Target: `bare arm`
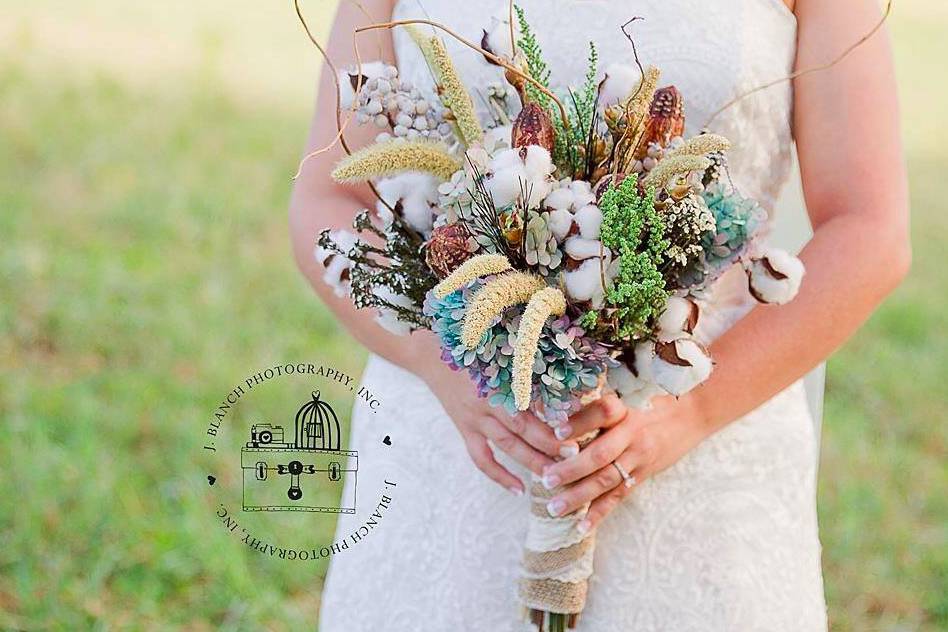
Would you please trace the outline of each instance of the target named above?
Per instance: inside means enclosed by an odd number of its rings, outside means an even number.
[[[715,343],[712,350],[719,366],[710,380],[693,394],[711,427],[716,429],[752,410],[809,371],[846,341],[902,279],[910,267],[908,191],[900,134],[895,79],[887,33],[879,33],[845,61],[832,69],[800,77],[795,84],[794,131],[799,153],[805,197],[815,234],[800,255],[808,271],[798,298],[783,307],[759,307]],[[867,32],[880,17],[875,1],[827,2],[820,0],[796,0],[799,25],[797,67],[808,68],[825,62]]]
[[[596,498],[585,526],[596,524],[629,492],[610,463],[618,458],[640,481],[674,464],[704,438],[763,404],[823,361],[857,329],[906,274],[910,264],[909,221],[906,177],[900,138],[896,88],[887,34],[879,33],[845,61],[830,70],[808,75],[796,81],[794,130],[800,158],[805,195],[815,235],[800,255],[808,270],[797,299],[784,306],[759,306],[711,346],[717,367],[705,384],[679,399],[663,398],[648,413],[630,412],[623,421],[610,428],[576,458],[548,467],[548,475],[564,483],[576,482],[557,507],[563,513]],[[865,34],[880,19],[875,0],[831,2],[824,0],[797,0],[795,8],[799,23],[797,67],[806,68],[827,62]],[[577,434],[598,426],[598,420],[584,412],[571,421]]]
[[[375,321],[371,310],[357,310],[348,298],[336,296],[322,280],[323,269],[313,256],[315,236],[324,228],[351,228],[352,221],[359,208],[374,207],[376,199],[367,186],[346,186],[335,183],[329,175],[335,163],[345,155],[341,146],[337,143],[333,149],[308,160],[294,188],[290,206],[290,228],[295,257],[300,269],[324,302],[353,336],[374,353],[417,374],[425,373],[429,365],[423,361],[429,356],[438,358],[436,342],[430,332],[418,332],[409,338],[394,335],[381,328]],[[335,64],[348,64],[354,57],[352,42],[354,29],[371,21],[383,21],[390,18],[392,6],[391,0],[373,0],[361,3],[369,18],[353,2],[341,2],[326,50]],[[324,66],[320,79],[314,117],[307,143],[306,154],[331,143],[336,133],[336,93],[330,68]],[[377,59],[394,60],[391,36],[385,30],[379,38],[368,35],[359,43],[369,61]],[[358,126],[353,123],[346,128],[346,137],[351,147],[356,149],[371,143],[376,132],[371,128]]]

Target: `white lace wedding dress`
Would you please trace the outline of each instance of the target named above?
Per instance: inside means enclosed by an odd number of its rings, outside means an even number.
[[[815,504],[816,440],[802,384],[798,383],[749,415],[729,425],[668,470],[641,485],[600,527],[588,602],[578,627],[583,631],[661,631],[808,632],[826,629]],[[431,392],[415,376],[373,356],[362,379],[383,403],[377,413],[356,405],[350,446],[360,453],[359,491],[381,490],[383,478],[397,482],[392,504],[370,536],[333,560],[322,598],[320,629],[324,632],[491,630],[524,630],[515,594],[529,502],[498,487],[473,467],[456,430]],[[554,79],[579,85],[585,70],[586,42],[596,40],[603,65],[630,58],[631,48],[618,27],[634,15],[646,18],[632,27],[643,62],[663,69],[662,85],[675,84],[685,96],[689,135],[702,128],[708,116],[737,93],[790,72],[795,52],[796,20],[779,0],[518,0],[538,35]],[[718,118],[713,129],[732,139],[731,167],[736,183],[746,193],[770,207],[790,170],[791,90],[786,84],[748,98]],[[394,17],[431,17],[477,42],[492,14],[502,14],[506,3],[451,0],[402,0]],[[713,339],[745,313],[751,304],[740,271],[722,279],[702,317],[701,335]],[[445,38],[468,85],[481,90],[499,74],[479,56]],[[405,33],[394,34],[400,70],[417,84],[431,85],[429,73]],[[377,499],[364,497],[358,515],[340,517],[340,538],[364,523]],[[392,446],[381,443],[390,434]]]

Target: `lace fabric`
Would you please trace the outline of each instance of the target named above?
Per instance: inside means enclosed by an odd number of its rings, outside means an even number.
[[[816,442],[802,384],[797,384],[702,443],[673,467],[644,483],[600,526],[587,607],[578,624],[581,631],[823,631],[826,627],[815,504]],[[390,511],[371,535],[332,562],[322,600],[320,627],[324,632],[359,632],[380,629],[432,631],[486,629],[497,631],[525,630],[515,593],[529,510],[527,499],[510,495],[474,468],[457,431],[434,395],[412,374],[373,356],[362,380],[383,402],[378,414],[357,403],[350,446],[360,452],[359,489],[379,489],[384,479],[398,482]],[[698,131],[712,112],[743,90],[789,73],[795,54],[796,21],[780,0],[637,0],[633,2],[520,0],[555,78],[582,82],[588,39],[596,40],[603,66],[630,58],[630,45],[617,27],[635,15],[645,18],[632,27],[643,63],[663,68],[663,85],[676,84],[685,96],[689,133]],[[730,161],[735,181],[745,192],[771,207],[790,170],[790,86],[777,86],[748,99],[718,117],[713,128],[735,142]],[[507,2],[479,3],[448,0],[402,0],[395,9],[395,18],[431,17],[476,42],[493,15],[505,16]],[[701,335],[712,340],[746,312],[750,303],[737,273],[725,277],[710,297]],[[471,51],[445,38],[463,77],[476,91],[499,79],[498,70]],[[394,34],[401,72],[420,85],[431,85],[427,69],[405,33]],[[340,518],[339,533],[345,535],[363,523],[371,509]],[[515,471],[527,478],[527,473],[499,455]],[[387,433],[393,438],[391,447],[381,443]]]

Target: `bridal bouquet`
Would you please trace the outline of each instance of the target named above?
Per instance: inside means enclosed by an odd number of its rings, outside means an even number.
[[[319,236],[315,255],[325,268],[325,280],[361,308],[377,309],[380,324],[399,334],[426,327],[440,336],[443,362],[468,374],[477,393],[511,413],[529,410],[554,428],[605,388],[613,389],[629,406],[644,407],[657,395],[681,396],[707,379],[713,368],[707,348],[694,336],[704,292],[731,266],[744,266],[751,296],[764,303],[785,303],[796,294],[804,271],[799,259],[759,243],[758,231],[767,215],[756,202],[743,196],[728,176],[728,139],[708,132],[684,139],[684,99],[675,87],[659,87],[659,69],[612,65],[600,76],[596,48],[590,43],[588,72],[581,87],[555,95],[538,43],[521,11],[513,54],[502,55],[487,31],[479,48],[489,62],[502,67],[505,80],[473,96],[463,85],[441,38],[407,24],[437,83],[434,99],[399,75],[396,67],[375,61],[341,75],[345,104],[360,123],[379,127],[377,142],[342,159],[331,175],[340,183],[370,183],[380,198],[376,208],[359,213],[351,231],[326,229]],[[592,566],[594,535],[576,530],[582,512],[555,518],[546,514],[546,501],[560,490],[546,490],[535,476],[530,490],[532,506],[519,594],[533,624],[546,631],[573,627],[583,607]],[[474,97],[488,106],[490,121],[476,115]]]

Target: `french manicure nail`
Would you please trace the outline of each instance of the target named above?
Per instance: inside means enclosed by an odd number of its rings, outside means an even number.
[[[561,499],[552,499],[547,505],[547,511],[551,517],[557,517],[563,513],[566,507],[565,501]]]
[[[559,455],[563,458],[570,458],[576,456],[579,452],[579,448],[578,444],[574,443],[568,443],[561,446],[559,451]]]
[[[514,495],[519,497],[523,495],[524,494],[524,490],[520,487],[516,486],[512,486],[507,489]]]
[[[590,531],[592,525],[589,520],[584,519],[577,523],[576,528],[579,533],[585,535]]]
[[[551,490],[555,488],[560,485],[561,479],[558,475],[552,474],[545,474],[542,478],[542,483],[545,489]]]
[[[564,424],[555,428],[554,433],[557,439],[564,440],[573,434],[573,428],[568,424]]]

